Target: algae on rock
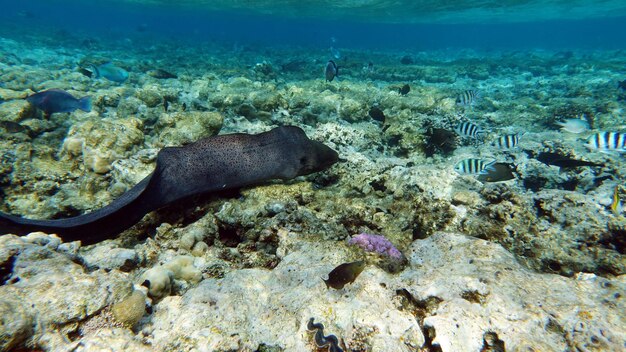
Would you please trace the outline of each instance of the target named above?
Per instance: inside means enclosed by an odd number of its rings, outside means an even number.
[[[135,147],[142,143],[144,138],[141,121],[135,118],[113,120],[103,119],[97,122],[90,120],[74,125],[69,131],[64,143],[63,149],[70,158],[82,157],[85,168],[99,174],[104,174],[111,170],[111,165],[116,159],[127,157]]]
[[[203,138],[217,135],[222,127],[224,120],[223,116],[217,112],[189,111],[181,112],[163,113],[157,122],[155,127],[158,132],[158,144],[165,146],[178,146],[191,143]]]

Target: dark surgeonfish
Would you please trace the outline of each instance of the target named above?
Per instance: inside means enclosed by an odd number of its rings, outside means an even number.
[[[403,86],[399,88],[398,93],[399,91],[399,94],[404,96],[408,94],[410,91],[410,85],[408,84],[404,84]]]
[[[323,280],[328,288],[341,289],[347,284],[353,282],[358,277],[365,267],[365,261],[355,261],[357,262],[346,263],[339,265],[328,274],[328,280]]]
[[[27,126],[24,126],[16,122],[10,121],[0,121],[0,128],[4,129],[6,132],[11,133],[24,133],[29,136],[33,136],[33,132],[31,128]]]
[[[336,77],[338,77],[339,73],[339,71],[338,73],[339,68],[334,61],[330,60],[329,60],[325,68],[325,77],[326,81],[331,82]]]
[[[374,120],[384,123],[386,118],[383,111],[377,106],[372,106],[368,112],[369,116]]]
[[[542,152],[537,155],[536,159],[541,162],[547,165],[552,166],[557,166],[562,169],[581,167],[599,167],[604,165],[588,161],[577,159],[562,155],[558,153],[550,152]]]
[[[492,163],[479,173],[477,179],[482,182],[498,182],[507,181],[515,178],[514,171],[514,165],[507,163]]]
[[[77,109],[87,112],[91,112],[91,98],[87,96],[77,99],[69,93],[60,89],[49,89],[32,95],[26,98],[25,98],[30,104],[43,111],[48,116],[54,113],[71,112]]]
[[[0,212],[0,234],[26,235],[31,232],[39,231],[56,234],[66,242],[80,240],[85,245],[111,238],[135,224],[147,213],[177,201],[208,193],[236,189],[276,179],[286,180],[324,170],[338,161],[338,154],[329,147],[320,142],[308,138],[303,130],[294,126],[283,126],[255,135],[239,133],[209,137],[181,147],[165,147],[157,155],[155,171],[110,204],[93,212],[70,218],[51,220],[37,220],[24,218]]]
[[[433,156],[436,152],[440,152],[446,154],[450,153],[456,149],[457,145],[456,138],[456,134],[453,132],[445,129],[437,128],[432,128],[427,131],[425,135],[425,151],[427,156],[429,157]]]

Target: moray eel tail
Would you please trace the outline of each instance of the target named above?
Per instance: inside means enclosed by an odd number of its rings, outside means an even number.
[[[110,238],[110,232],[120,232],[130,227],[137,222],[148,212],[152,210],[150,204],[144,200],[141,196],[151,180],[152,173],[120,197],[105,207],[86,214],[66,219],[48,220],[38,220],[24,218],[0,212],[0,227],[3,233],[11,233],[22,236],[32,232],[40,231],[59,234],[65,242],[81,240],[84,245],[91,244]]]

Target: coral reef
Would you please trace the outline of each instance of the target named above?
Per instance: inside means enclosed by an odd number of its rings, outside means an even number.
[[[374,235],[365,233],[361,233],[350,238],[348,242],[349,244],[358,246],[364,250],[369,252],[373,252],[396,259],[400,260],[403,256],[401,252],[388,240],[384,236],[378,235]]]
[[[325,324],[345,350],[396,351],[621,350],[625,347],[626,221],[623,212],[611,210],[614,192],[626,175],[626,167],[617,154],[595,152],[585,147],[587,135],[560,131],[560,123],[584,115],[591,134],[623,128],[623,68],[626,63],[623,52],[475,51],[382,52],[342,49],[349,57],[338,79],[325,83],[322,70],[328,59],[308,48],[233,49],[233,45],[214,42],[191,46],[165,40],[151,50],[100,40],[29,35],[20,39],[0,38],[0,210],[34,218],[61,218],[85,213],[108,204],[153,171],[157,152],[164,146],[183,145],[216,133],[259,133],[280,125],[298,125],[311,137],[337,150],[342,161],[324,172],[278,183],[271,182],[226,193],[202,196],[151,213],[116,239],[85,247],[78,242],[62,243],[57,236],[37,233],[20,238],[10,234],[0,235],[0,349],[169,351],[174,350],[225,350],[305,351],[317,348],[306,323],[311,316]],[[23,99],[36,92],[56,87],[93,100],[92,112],[55,113],[46,118]],[[455,173],[454,164],[469,157],[513,165],[513,180],[484,184],[474,177]],[[131,75],[123,82],[90,79],[76,70],[88,61],[100,65],[111,58]],[[327,289],[322,279],[341,263],[366,262],[358,278],[338,291]],[[460,138],[454,130],[459,123],[470,121],[485,130],[481,139]],[[542,162],[542,155],[560,155],[586,164],[563,168]],[[475,89],[481,97],[464,107],[455,103],[458,93]],[[517,145],[500,149],[497,141],[506,135],[519,135]],[[380,234],[362,241],[352,234]],[[162,79],[159,68],[176,74]]]
[[[125,326],[131,328],[136,325],[145,314],[146,298],[143,292],[139,290],[134,290],[131,294],[123,300],[113,305],[111,308],[112,313],[116,320]]]

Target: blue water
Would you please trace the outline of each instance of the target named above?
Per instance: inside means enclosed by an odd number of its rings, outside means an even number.
[[[622,34],[626,32],[626,17],[594,18],[575,20],[554,19],[538,22],[504,23],[430,24],[387,24],[374,17],[365,20],[346,18],[329,20],[324,8],[319,8],[319,18],[294,19],[280,16],[262,15],[244,11],[235,12],[213,11],[200,6],[152,5],[143,5],[120,2],[98,1],[96,5],[83,1],[47,1],[43,0],[17,1],[0,0],[0,31],[7,37],[21,33],[35,32],[69,33],[73,35],[106,39],[139,38],[147,46],[162,39],[182,41],[190,43],[212,41],[220,41],[244,44],[251,43],[267,45],[292,45],[316,47],[329,47],[331,36],[337,39],[335,46],[345,48],[420,50],[448,48],[507,49],[626,49]]]

